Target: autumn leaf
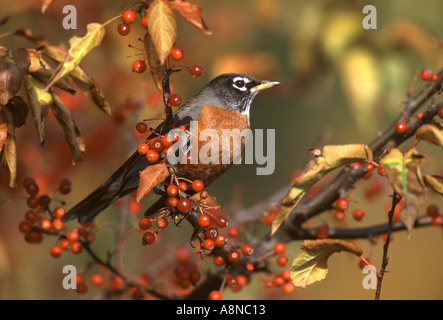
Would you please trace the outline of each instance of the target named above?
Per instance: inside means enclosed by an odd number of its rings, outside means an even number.
[[[325,239],[323,240],[305,240],[302,246],[302,250],[295,259],[294,259],[290,268],[290,275],[292,282],[295,286],[305,288],[312,283],[323,280],[326,276],[328,272],[328,267],[327,262],[330,256],[334,253],[343,251],[351,253],[357,256],[362,256],[362,250],[352,243],[341,240],[329,239]]]
[[[165,66],[161,63],[156,51],[155,47],[149,34],[150,33],[146,33],[144,40],[144,44],[145,48],[144,52],[145,56],[145,60],[149,63],[148,64],[154,83],[158,90],[162,91],[163,87],[162,85],[162,81],[165,70]]]
[[[0,107],[0,153],[2,150],[7,138],[8,126],[7,122],[6,117],[2,109]]]
[[[175,10],[187,21],[198,28],[206,35],[211,35],[212,33],[207,26],[203,18],[202,11],[203,11],[201,6],[184,1],[179,0],[175,0],[169,2],[170,7]]]
[[[34,122],[36,126],[37,132],[39,138],[40,144],[44,145],[44,125],[46,116],[49,109],[49,106],[52,101],[52,97],[50,93],[44,91],[44,83],[34,78],[30,75],[26,75],[24,78],[28,101],[31,112]]]
[[[400,195],[405,199],[405,204],[400,212],[400,216],[408,231],[408,237],[410,237],[415,220],[419,213],[420,208],[422,207],[425,201],[425,193],[424,182],[421,176],[420,168],[420,164],[424,157],[413,148],[409,150],[405,155],[400,150],[393,148],[380,160],[380,164],[384,171],[385,175],[395,192]]]
[[[169,171],[167,165],[164,163],[157,163],[159,164],[148,165],[144,170],[140,172],[140,182],[137,191],[136,199],[138,202],[157,185],[165,180],[169,175]]]
[[[3,61],[0,61],[0,105],[6,105],[11,98],[18,92],[21,86],[22,79],[28,68],[30,63],[25,49],[21,48],[18,49],[13,52],[3,47],[0,47],[2,52],[1,57],[3,57]]]
[[[424,175],[423,178],[425,185],[441,195],[443,195],[443,177],[435,175],[435,176],[428,175]]]
[[[315,150],[314,153],[316,159],[310,162],[301,176],[294,180],[287,195],[283,199],[272,225],[271,234],[275,232],[283,222],[289,214],[297,205],[304,196],[310,187],[330,171],[347,164],[358,161],[372,161],[372,152],[366,145],[358,144],[350,144],[348,145],[334,145],[324,146],[322,150]]]
[[[15,128],[13,122],[12,114],[5,110],[3,113],[4,118],[0,121],[6,121],[7,125],[7,135],[3,145],[1,153],[2,157],[2,161],[6,166],[10,174],[9,185],[12,189],[18,186],[16,181],[17,175],[17,150],[15,134]]]
[[[172,49],[176,39],[176,22],[170,6],[165,0],[154,0],[151,4],[148,13],[148,30],[156,51],[158,57],[160,62],[163,66]]]
[[[58,66],[48,83],[44,91],[48,91],[51,86],[57,81],[72,72],[81,62],[84,57],[94,48],[100,44],[105,34],[105,28],[101,24],[95,23],[91,23],[87,25],[87,34],[83,37],[80,38],[76,36],[72,37],[69,42],[70,44],[70,48],[67,54],[64,59],[63,63]]]
[[[53,103],[51,105],[51,109],[64,134],[66,140],[70,148],[72,155],[72,161],[74,165],[82,161],[81,155],[85,152],[85,144],[83,139],[74,120],[73,121],[72,115],[56,93],[52,92]]]
[[[8,102],[5,106],[9,111],[12,114],[14,126],[17,128],[22,126],[25,124],[26,120],[29,110],[28,106],[21,96],[13,96]]]
[[[422,126],[417,130],[415,135],[417,140],[422,140],[431,141],[437,145],[438,145],[443,148],[443,127],[440,123],[436,123],[434,124],[426,124]]]

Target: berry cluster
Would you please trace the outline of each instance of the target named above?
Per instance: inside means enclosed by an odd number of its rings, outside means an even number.
[[[84,243],[88,244],[93,242],[95,238],[95,234],[89,230],[91,223],[86,224],[70,230],[66,229],[65,224],[61,219],[66,212],[64,206],[57,206],[51,209],[51,196],[47,195],[38,195],[39,191],[39,186],[34,178],[26,178],[23,182],[24,187],[29,196],[27,200],[27,204],[30,209],[24,213],[24,220],[20,222],[19,229],[25,236],[25,240],[30,243],[40,243],[43,239],[43,234],[49,234],[59,236],[58,243],[50,248],[50,255],[55,258],[60,257],[64,251],[69,250],[74,254],[78,254],[82,252]],[[71,190],[71,182],[67,179],[61,180],[57,191],[62,194],[68,194]]]
[[[438,81],[439,77],[439,75],[432,72],[432,70],[428,69],[424,69],[420,71],[420,76],[423,81],[434,81],[432,82]]]

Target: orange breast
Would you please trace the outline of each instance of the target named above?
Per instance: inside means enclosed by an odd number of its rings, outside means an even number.
[[[200,179],[207,186],[229,169],[233,163],[233,155],[237,154],[242,155],[245,147],[245,137],[237,135],[245,129],[249,129],[249,116],[235,111],[230,111],[222,108],[205,106],[201,110],[198,122],[198,130],[199,140],[198,144],[199,154],[199,159],[198,164],[177,164],[177,173],[179,177],[183,177],[191,180]],[[206,157],[211,162],[206,164],[201,163],[202,157]],[[211,140],[215,134],[219,139]],[[234,139],[237,139],[238,143],[234,143]],[[211,154],[218,151],[218,155]],[[230,140],[230,134],[234,137]],[[215,163],[218,157],[218,164]]]

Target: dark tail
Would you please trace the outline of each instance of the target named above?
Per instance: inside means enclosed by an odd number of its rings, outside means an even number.
[[[136,151],[109,179],[88,196],[72,208],[63,216],[62,221],[65,222],[77,218],[80,224],[83,224],[90,221],[102,211],[119,199],[136,190],[139,184],[139,173],[150,164],[147,160],[145,156],[140,154]]]

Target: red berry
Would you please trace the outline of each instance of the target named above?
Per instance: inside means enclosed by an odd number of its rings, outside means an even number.
[[[179,60],[183,58],[183,52],[182,50],[178,48],[174,48],[171,52],[171,56],[173,59],[178,61]]]
[[[242,251],[243,253],[248,256],[252,255],[254,252],[254,248],[249,244],[245,244],[244,246],[243,244]]]
[[[274,253],[279,254],[280,254],[284,253],[286,249],[286,245],[282,242],[279,242],[274,245]]]
[[[132,71],[138,73],[143,73],[146,69],[146,63],[142,60],[136,60],[133,64]]]
[[[156,224],[159,229],[165,229],[168,225],[168,221],[165,217],[161,217],[157,219]]]
[[[159,157],[159,156],[158,152],[157,152],[153,150],[148,150],[146,153],[146,157],[149,162],[153,163],[157,161],[158,161]]]
[[[29,233],[31,230],[31,225],[30,223],[26,221],[22,221],[21,223],[20,221],[19,228],[20,232],[21,232],[25,234]]]
[[[214,241],[210,239],[207,239],[203,241],[203,247],[207,250],[213,250],[215,246],[215,245]]]
[[[150,219],[148,218],[144,217],[140,219],[139,224],[139,228],[143,230],[147,230],[151,227],[151,223],[152,224]]]
[[[206,227],[210,225],[211,220],[209,215],[205,214],[201,214],[198,218],[198,224],[202,227]]]
[[[207,199],[209,195],[207,191],[202,191],[200,194],[200,198],[203,199]]]
[[[195,284],[200,280],[201,276],[200,272],[196,271],[198,270],[195,270],[191,271],[191,272],[189,276],[189,281],[190,279],[191,283]]]
[[[71,244],[71,252],[74,254],[78,254],[82,252],[83,248],[83,246],[81,242],[77,241],[76,241],[72,243]]]
[[[344,211],[349,207],[349,203],[347,199],[342,197],[336,201],[336,209],[340,211]]]
[[[318,226],[315,230],[316,237],[319,239],[325,239],[329,237],[329,228],[326,224]]]
[[[137,149],[140,154],[145,154],[149,151],[149,147],[147,143],[141,143],[140,145],[139,143],[138,149]]]
[[[176,207],[178,203],[178,199],[175,197],[168,197],[168,199],[166,201],[166,206],[171,207]]]
[[[433,74],[431,70],[429,69],[423,69],[420,74],[422,80],[426,81],[430,81],[432,77]]]
[[[30,243],[38,243],[42,242],[43,238],[42,234],[38,232],[33,231],[29,231],[25,236],[25,240]]]
[[[222,247],[227,243],[227,239],[226,236],[220,233],[219,232],[215,240],[214,241],[216,246],[218,247]]]
[[[279,266],[283,267],[287,264],[288,260],[288,258],[284,255],[282,255],[278,257],[276,261]]]
[[[407,129],[407,125],[403,122],[399,122],[398,123],[397,122],[395,126],[395,130],[399,135],[400,133],[400,135],[405,133]]]
[[[434,218],[433,216],[431,221],[434,226],[441,226],[442,222],[442,217],[443,216],[439,215],[435,217]]]
[[[59,207],[54,208],[53,213],[56,218],[62,218],[66,212],[66,211],[63,207],[59,206]]]
[[[61,221],[61,218],[55,218],[52,222],[52,226],[55,230],[59,231],[63,230],[65,226],[64,222]]]
[[[357,221],[361,221],[364,215],[365,215],[364,211],[360,209],[357,209],[353,211],[353,218]]]
[[[156,239],[156,234],[152,232],[149,231],[143,234],[143,245],[148,245],[154,243],[154,242]]]
[[[202,76],[203,72],[203,69],[198,65],[193,65],[190,69],[190,73],[193,78]]]
[[[71,182],[70,180],[65,178],[66,179],[62,179],[59,184],[59,192],[62,194],[68,194],[71,190]]]
[[[27,182],[26,188],[25,186],[27,193],[31,196],[35,196],[37,195],[39,191],[39,187],[38,187],[37,183],[33,182],[29,182],[28,184]]]
[[[222,296],[220,292],[221,291],[215,290],[211,292],[210,292],[209,296],[209,300],[221,300],[222,298]]]
[[[145,16],[141,19],[141,24],[143,28],[147,28],[148,24],[148,18],[149,17]]]
[[[147,132],[148,128],[148,125],[144,122],[138,122],[135,127],[137,132],[142,134]]]
[[[179,191],[177,186],[173,185],[169,185],[167,188],[167,193],[170,197],[174,197],[178,195]]]
[[[334,214],[334,217],[339,221],[341,221],[345,219],[346,218],[346,214],[345,212],[340,210],[336,210]]]
[[[290,293],[294,291],[295,287],[292,283],[293,282],[285,282],[287,283],[283,284],[282,288],[284,292],[289,294]]]
[[[164,149],[166,149],[172,146],[175,141],[171,136],[167,135],[166,135],[161,138],[161,143]]]
[[[214,226],[208,226],[205,231],[205,233],[206,237],[210,239],[215,240],[218,234],[218,229]]]
[[[47,208],[49,205],[51,201],[51,198],[47,195],[43,195],[39,197],[39,203],[40,207],[45,208]]]
[[[218,227],[223,228],[227,227],[228,225],[228,220],[226,218],[222,217],[218,217],[216,220],[216,223]]]
[[[62,254],[62,250],[59,246],[55,245],[56,246],[51,247],[50,252],[51,256],[55,258],[57,258],[61,256]]]
[[[439,216],[439,209],[437,205],[433,204],[431,205],[429,205],[426,210],[427,215],[433,218]]]
[[[238,228],[234,227],[232,227],[228,229],[228,233],[229,237],[234,238],[238,237],[239,233],[239,232]]]
[[[186,191],[187,189],[187,184],[184,182],[180,182],[178,185],[178,189],[181,191]]]
[[[74,229],[70,230],[67,234],[67,239],[71,242],[75,242],[79,240],[79,233],[77,229]]]
[[[52,225],[51,221],[47,219],[43,219],[45,220],[42,220],[40,225],[43,230],[47,231],[51,229]]]
[[[443,107],[440,107],[438,111],[438,115],[442,120],[443,118]]]
[[[280,287],[284,285],[285,281],[283,277],[281,275],[277,275],[273,277],[272,284],[276,287]]]
[[[121,17],[123,22],[127,24],[130,24],[134,22],[136,18],[136,13],[134,11],[130,10],[127,10],[123,12]]]
[[[227,256],[227,258],[230,262],[234,263],[238,261],[239,261],[240,257],[240,252],[235,249],[231,249],[228,253]]]
[[[92,284],[96,287],[99,287],[103,285],[104,281],[104,279],[102,275],[97,273],[95,273],[91,275],[90,280]]]
[[[36,209],[39,205],[39,198],[35,196],[29,196],[31,197],[27,198],[27,204],[29,208]]]
[[[435,82],[438,81],[439,77],[438,74],[432,74],[431,80]]]
[[[195,192],[199,192],[203,190],[204,189],[204,185],[202,181],[200,180],[194,180],[192,183],[192,188]]]
[[[123,36],[125,36],[130,33],[130,26],[127,24],[122,22],[122,23],[119,24],[117,28],[119,34]]]
[[[223,257],[215,255],[213,259],[213,263],[217,266],[223,266],[225,263],[225,259]]]
[[[182,100],[180,96],[176,94],[172,94],[169,98],[168,101],[171,106],[176,107],[180,106],[182,102]]]
[[[182,213],[189,213],[189,212],[191,208],[191,203],[189,199],[185,198],[181,198],[178,202],[177,206],[178,210]]]

